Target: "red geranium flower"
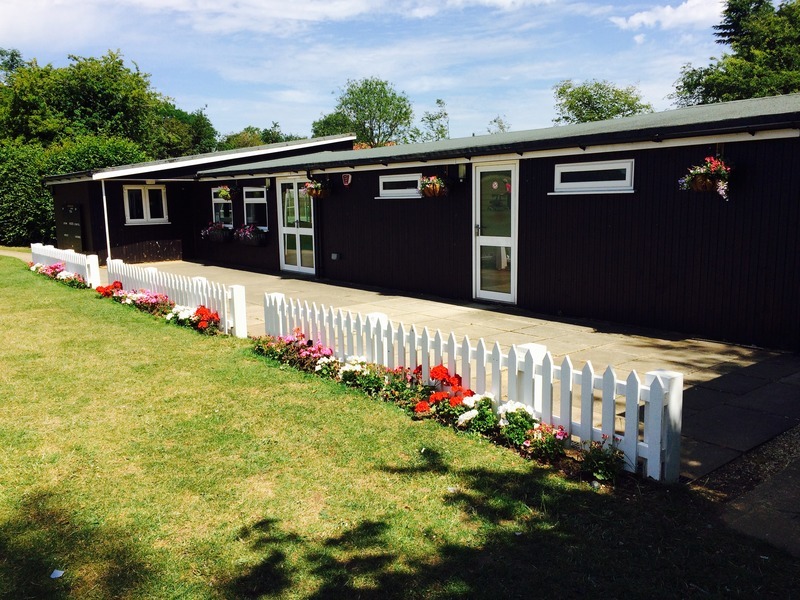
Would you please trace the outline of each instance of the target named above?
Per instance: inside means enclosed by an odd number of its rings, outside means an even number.
[[[439,380],[443,381],[449,377],[449,372],[447,368],[442,365],[438,365],[431,369],[430,374],[431,379]]]
[[[429,403],[423,400],[417,403],[414,409],[415,414],[416,413],[425,413],[430,411],[430,407]]]

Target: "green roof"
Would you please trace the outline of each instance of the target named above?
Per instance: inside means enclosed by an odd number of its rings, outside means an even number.
[[[206,177],[264,174],[293,170],[310,170],[349,166],[385,164],[443,159],[471,158],[475,156],[584,147],[601,144],[617,144],[725,134],[771,129],[798,128],[800,121],[800,94],[787,95],[696,106],[589,123],[451,139],[415,144],[408,144],[353,151],[325,151],[282,159],[261,161],[225,168],[200,171],[198,175]]]

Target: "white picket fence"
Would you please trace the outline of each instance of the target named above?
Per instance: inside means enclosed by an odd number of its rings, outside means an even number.
[[[498,343],[488,348],[481,338],[474,346],[466,335],[459,343],[453,332],[445,337],[437,330],[432,336],[426,327],[419,333],[415,327],[394,326],[384,314],[375,313],[364,316],[300,302],[277,293],[265,295],[264,308],[265,330],[268,335],[286,335],[298,328],[309,338],[333,349],[337,359],[358,356],[390,368],[421,365],[423,378],[428,378],[431,367],[440,364],[461,375],[464,384],[479,394],[491,392],[498,403],[513,400],[529,406],[541,421],[564,428],[576,443],[613,439],[625,457],[625,468],[632,472],[640,468],[646,476],[671,483],[679,479],[683,381],[683,374],[664,370],[648,372],[643,382],[634,370],[625,380],[618,379],[611,365],[599,374],[589,361],[579,370],[567,356],[558,365],[544,346],[537,344],[514,346],[505,354]]]
[[[209,281],[202,277],[189,277],[163,272],[154,267],[143,267],[127,264],[118,258],[107,261],[108,277],[109,282],[120,281],[125,290],[146,290],[167,295],[176,304],[191,307],[204,306],[220,314],[220,328],[226,333],[241,338],[247,338],[247,321],[245,297],[245,287],[238,285],[227,286]]]
[[[93,288],[97,287],[101,282],[100,278],[99,261],[97,255],[86,255],[78,253],[70,249],[59,249],[52,246],[34,242],[31,247],[32,262],[49,266],[58,263],[64,263],[65,270],[82,276],[88,285]]]

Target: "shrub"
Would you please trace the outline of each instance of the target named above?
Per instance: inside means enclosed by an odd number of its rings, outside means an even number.
[[[534,428],[527,432],[527,438],[522,444],[524,452],[532,458],[540,461],[552,463],[566,455],[564,447],[565,440],[569,437],[561,424],[556,429],[551,425],[544,423],[538,423]]]
[[[578,453],[582,473],[602,482],[614,482],[624,467],[624,455],[604,433],[602,441],[584,442]]]
[[[536,424],[537,420],[529,413],[523,409],[517,409],[513,412],[507,412],[505,415],[506,424],[501,427],[500,434],[503,439],[510,445],[515,446],[522,446],[527,439],[528,433]]]

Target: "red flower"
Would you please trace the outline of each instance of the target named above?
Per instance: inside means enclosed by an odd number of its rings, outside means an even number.
[[[418,402],[414,409],[415,414],[416,413],[424,413],[429,412],[431,407],[430,407],[429,403],[423,400],[423,401]]]
[[[461,376],[459,374],[455,374],[448,377],[443,382],[452,387],[456,387],[461,386],[462,380]]]
[[[449,376],[449,372],[447,368],[442,365],[438,365],[431,369],[430,374],[431,379],[445,381]]]
[[[451,407],[455,407],[461,405],[463,402],[463,397],[461,396],[454,396],[450,398],[449,403]]]
[[[428,401],[431,404],[435,404],[439,402],[448,398],[449,396],[448,392],[438,391],[431,394]]]

